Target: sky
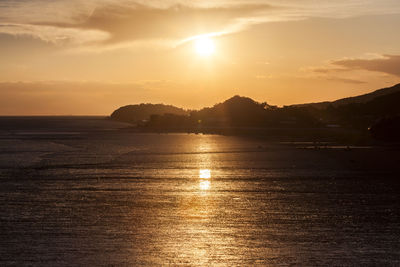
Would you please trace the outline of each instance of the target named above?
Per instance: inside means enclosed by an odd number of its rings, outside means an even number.
[[[191,1],[179,0],[0,0],[0,115],[108,115],[115,109],[126,104],[149,103],[164,103],[190,109],[195,109],[215,104],[235,95],[248,96],[258,101],[280,106],[294,104],[332,100],[361,94],[400,83],[400,0],[197,0]],[[198,41],[205,39],[212,43],[212,53],[201,53],[198,49]]]

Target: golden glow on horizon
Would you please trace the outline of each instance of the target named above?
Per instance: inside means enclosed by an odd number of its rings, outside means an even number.
[[[203,56],[209,56],[215,53],[215,45],[213,39],[209,38],[211,37],[204,36],[196,39],[195,40],[195,48],[198,55]]]

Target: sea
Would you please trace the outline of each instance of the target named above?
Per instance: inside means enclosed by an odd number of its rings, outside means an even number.
[[[142,133],[135,131],[127,124],[111,121],[104,117],[0,117],[0,266],[305,266],[400,266],[400,151],[393,146],[352,147],[336,145],[320,146],[312,142],[298,142],[294,140],[271,141],[262,137],[231,136],[179,133]]]

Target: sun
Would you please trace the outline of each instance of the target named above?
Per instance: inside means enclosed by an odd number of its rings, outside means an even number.
[[[208,56],[212,55],[215,51],[215,46],[214,42],[211,38],[207,37],[200,37],[195,40],[195,47],[197,54],[201,55],[202,56]]]

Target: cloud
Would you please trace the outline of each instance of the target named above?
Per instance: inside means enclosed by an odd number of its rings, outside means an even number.
[[[344,83],[355,84],[362,84],[367,83],[367,82],[359,80],[343,78],[335,77],[327,77],[326,80],[331,81],[335,81]]]
[[[177,5],[166,8],[155,8],[143,5],[137,4],[131,7],[111,6],[106,6],[101,8],[97,8],[85,22],[73,26],[84,29],[99,29],[111,33],[111,38],[107,41],[112,42],[118,42],[130,40],[157,39],[183,39],[189,36],[224,30],[231,27],[231,25],[240,23],[239,18],[255,16],[273,8],[268,5],[244,5],[227,8],[223,7],[203,8],[193,7],[181,5]]]
[[[26,35],[43,40],[43,41],[53,43],[58,45],[69,44],[75,45],[84,44],[92,42],[98,42],[107,40],[110,36],[109,32],[99,31],[101,30],[85,29],[85,30],[73,28],[61,28],[53,26],[42,26],[26,24],[0,24],[0,33],[3,33],[15,35]]]
[[[371,71],[380,72],[393,75],[400,77],[400,55],[385,55],[379,58],[369,59],[345,59],[332,61],[331,64],[343,67],[349,70],[364,70]]]
[[[340,72],[348,71],[348,69],[344,68],[340,68],[329,66],[323,67],[310,67],[302,68],[301,71],[307,72],[311,72],[323,74],[326,74]]]
[[[245,19],[254,17],[273,9],[270,5],[262,4],[247,4],[224,7],[203,7],[178,4],[166,7],[146,5],[130,1],[109,1],[87,2],[83,5],[79,5],[78,11],[71,9],[71,5],[61,1],[23,1],[15,6],[8,1],[9,5],[0,5],[0,33],[19,35],[23,34],[33,36],[48,42],[60,44],[81,44],[95,42],[111,47],[120,47],[126,44],[130,44],[134,41],[162,40],[163,42],[174,40],[177,44],[181,41],[195,35],[219,31],[223,33],[239,31],[245,23]],[[32,6],[32,2],[36,2],[44,8],[39,13],[37,8]],[[58,12],[52,13],[53,10],[65,10],[57,16]],[[42,12],[46,9],[50,12]]]
[[[250,1],[236,0],[135,0],[0,0],[0,33],[4,33],[18,35],[23,34],[32,36],[51,43],[77,45],[97,43],[106,47],[122,47],[118,44],[130,44],[137,41],[159,40],[180,42],[198,34],[213,33],[226,34],[241,31],[252,25],[272,21],[283,21],[304,19],[312,17],[319,17],[340,18],[364,15],[376,15],[400,13],[400,3],[396,0],[342,0],[320,1],[316,6],[314,0],[254,0]]]
[[[354,79],[354,77],[358,77],[358,75],[354,75],[352,72],[348,78],[345,72],[349,72],[349,69],[345,68],[339,68],[335,67],[328,65],[330,66],[316,67],[309,67],[301,68],[300,71],[306,74],[306,77],[314,78],[323,80],[343,83],[352,84],[362,84],[367,82],[360,80],[362,79]],[[337,76],[340,75],[340,77]]]

